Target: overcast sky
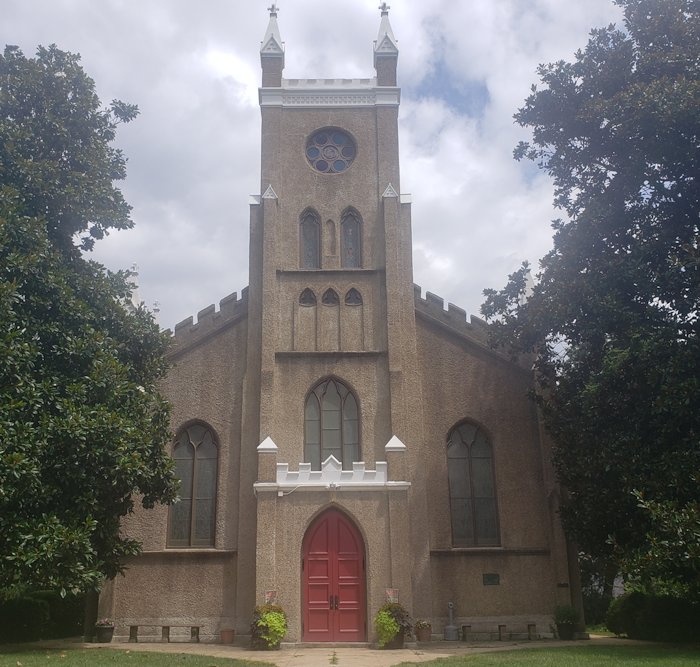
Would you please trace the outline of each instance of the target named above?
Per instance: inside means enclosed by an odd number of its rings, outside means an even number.
[[[34,55],[37,45],[57,44],[61,49],[81,53],[83,67],[95,80],[104,104],[115,98],[139,105],[140,117],[119,130],[117,141],[128,157],[128,178],[120,185],[133,208],[134,229],[115,233],[97,244],[93,256],[113,270],[138,264],[141,297],[150,308],[158,302],[160,323],[167,328],[248,284],[248,194],[259,194],[260,157],[259,49],[268,21],[267,0],[0,0],[0,43],[19,45],[26,55]],[[513,115],[527,96],[539,63],[573,59],[574,51],[585,46],[590,29],[621,21],[620,9],[607,0],[393,0],[389,16],[399,47],[401,191],[413,195],[414,282],[477,315],[484,287],[500,287],[525,258],[534,263],[551,247],[550,221],[561,214],[552,208],[552,184],[530,164],[514,162],[511,151],[528,133],[514,124]],[[377,0],[280,0],[278,23],[286,48],[285,78],[373,77],[372,48],[380,20]]]

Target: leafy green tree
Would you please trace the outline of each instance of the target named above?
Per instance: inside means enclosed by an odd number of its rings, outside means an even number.
[[[79,67],[78,57],[52,48],[39,50],[36,59],[26,59],[16,47],[7,47],[0,61],[0,591],[11,592],[30,587],[69,591],[96,590],[104,577],[112,578],[122,569],[122,556],[137,553],[140,545],[119,533],[120,518],[132,511],[135,494],[146,507],[173,500],[177,491],[164,445],[169,438],[168,408],[157,387],[167,368],[163,357],[169,342],[148,311],[131,307],[129,273],[111,273],[95,262],[85,260],[79,252],[110,229],[130,227],[129,208],[113,181],[124,177],[124,157],[109,145],[118,122],[133,119],[137,108],[114,101],[110,110],[101,110],[92,82]]]
[[[537,286],[525,301],[527,265],[511,276],[503,291],[488,290],[482,311],[494,324],[494,343],[511,346],[515,352],[536,354],[537,397],[554,444],[554,465],[567,493],[561,512],[566,531],[591,557],[620,560],[638,553],[658,531],[665,531],[656,514],[638,501],[635,492],[651,503],[673,503],[676,509],[692,508],[700,496],[700,343],[698,336],[700,304],[700,241],[698,224],[700,163],[700,14],[695,0],[615,0],[624,10],[625,30],[609,27],[592,31],[586,50],[576,52],[575,61],[542,65],[538,71],[543,87],[535,87],[515,117],[518,124],[532,129],[532,142],[519,144],[514,157],[532,159],[554,179],[555,203],[568,217],[554,222],[554,248],[541,260]],[[694,549],[700,541],[700,529],[683,533]],[[697,562],[683,576],[698,576]]]
[[[0,60],[0,182],[22,194],[19,212],[30,217],[46,217],[50,241],[64,251],[72,250],[76,236],[80,234],[80,246],[88,250],[111,229],[131,228],[130,207],[112,181],[124,179],[126,172],[126,161],[121,151],[112,146],[118,123],[133,120],[138,112],[138,107],[114,100],[108,109],[101,108],[94,82],[79,65],[80,56],[59,50],[54,44],[47,48],[39,47],[36,58],[26,58],[17,47],[7,46]]]

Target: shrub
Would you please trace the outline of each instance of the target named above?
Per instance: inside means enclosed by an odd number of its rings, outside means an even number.
[[[267,604],[257,606],[254,611],[253,620],[251,624],[251,642],[253,648],[270,650],[279,648],[282,639],[285,635],[287,631],[287,617],[282,607],[278,605]]]
[[[83,629],[85,602],[85,595],[67,595],[63,597],[57,591],[36,591],[27,595],[31,598],[45,600],[49,606],[50,619],[43,638],[61,638],[82,635]]]
[[[570,605],[562,605],[555,608],[554,617],[556,624],[561,624],[576,625],[580,619],[579,611],[574,607]]]
[[[404,637],[409,637],[412,635],[413,625],[412,621],[406,609],[400,603],[390,602],[386,602],[378,611],[375,617],[375,629],[378,635],[380,648],[400,634]],[[386,641],[382,642],[381,636],[377,625],[378,621],[387,631],[395,626],[388,623],[384,615],[388,615],[393,621],[396,627]]]
[[[377,612],[374,621],[374,625],[378,638],[378,642],[379,648],[382,648],[394,639],[400,633],[400,627],[398,623],[388,611],[382,610]]]
[[[617,635],[626,635],[630,638],[673,642],[697,641],[697,629],[700,625],[700,605],[686,600],[665,596],[655,596],[636,591],[624,595],[616,599],[611,603],[606,619],[607,627]]]
[[[47,601],[26,596],[7,600],[0,602],[0,641],[6,642],[25,641],[34,641],[45,637],[50,616],[49,605]]]

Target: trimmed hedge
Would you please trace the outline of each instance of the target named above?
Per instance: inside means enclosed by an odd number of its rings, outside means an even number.
[[[43,637],[50,619],[50,609],[47,601],[29,597],[22,597],[4,601],[0,605],[0,641],[9,642],[33,641]]]
[[[617,635],[627,635],[629,638],[668,642],[680,642],[697,641],[700,624],[700,604],[681,599],[665,596],[653,596],[638,592],[632,592],[615,599],[610,605],[606,619],[606,626]]]
[[[77,636],[81,634],[84,614],[84,595],[61,597],[57,591],[36,591],[14,599],[0,600],[0,642],[8,643]]]
[[[43,638],[54,638],[75,637],[83,634],[83,623],[85,607],[85,595],[67,595],[63,598],[57,591],[38,591],[28,594],[30,598],[45,600],[49,605],[50,619]]]

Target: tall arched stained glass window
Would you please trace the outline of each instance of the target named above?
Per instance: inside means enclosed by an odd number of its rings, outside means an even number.
[[[333,379],[327,379],[316,386],[308,395],[305,406],[305,461],[311,463],[314,470],[320,470],[322,462],[332,455],[342,463],[343,469],[352,469],[352,462],[360,460],[359,427],[359,415],[357,402],[352,392],[340,381]]]
[[[317,214],[311,210],[307,210],[302,214],[300,222],[300,260],[301,268],[308,269],[319,269],[321,266],[321,227],[320,220]]]
[[[343,215],[341,219],[341,266],[344,268],[360,268],[362,265],[362,259],[361,240],[362,230],[361,219],[358,212],[353,209],[348,209]]]
[[[179,432],[173,450],[173,458],[175,462],[175,475],[180,481],[179,497],[180,501],[170,506],[168,546],[197,547],[215,546],[215,517],[218,462],[218,449],[212,429],[201,423],[193,423]]]
[[[492,448],[487,436],[481,428],[470,422],[464,422],[453,429],[448,436],[447,449],[447,456],[453,547],[483,546],[499,545],[499,535]]]

